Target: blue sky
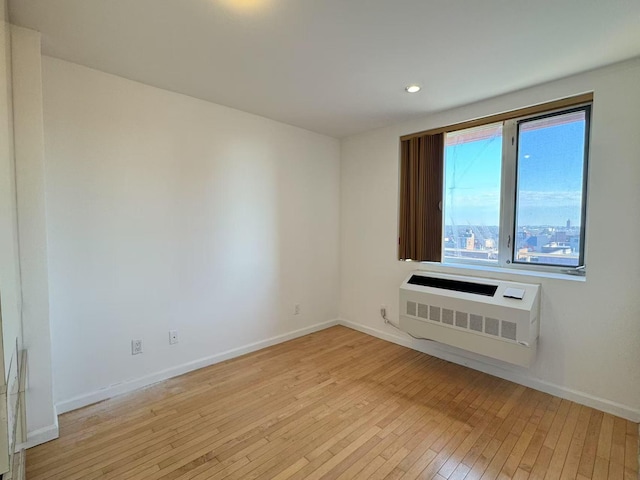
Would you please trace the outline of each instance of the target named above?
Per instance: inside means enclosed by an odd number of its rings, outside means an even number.
[[[585,121],[575,121],[551,126],[536,125],[540,128],[523,129],[520,135],[518,158],[518,225],[565,225],[568,219],[576,227],[580,222],[584,135]],[[499,224],[500,188],[502,138],[499,133],[492,137],[445,147],[445,224],[494,226]]]

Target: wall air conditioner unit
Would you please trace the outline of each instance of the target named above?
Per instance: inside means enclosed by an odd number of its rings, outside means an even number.
[[[413,272],[400,286],[400,328],[414,336],[429,339],[517,365],[530,366],[535,360],[539,330],[539,313],[540,289],[539,285],[426,272]]]

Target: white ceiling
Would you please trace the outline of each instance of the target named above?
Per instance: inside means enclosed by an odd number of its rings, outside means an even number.
[[[43,32],[43,53],[152,85],[197,97],[340,138],[439,110],[486,98],[640,55],[640,0],[15,0],[10,1],[11,22]],[[421,93],[410,95],[404,92],[405,85],[416,82],[423,86]]]

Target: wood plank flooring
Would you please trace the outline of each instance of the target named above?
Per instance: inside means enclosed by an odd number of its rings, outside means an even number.
[[[208,479],[348,479],[352,478],[465,480],[484,479],[638,479],[638,424],[362,334],[344,327],[335,327],[178,377],[145,389],[60,416],[61,438],[27,451],[27,479],[164,479],[199,480]]]

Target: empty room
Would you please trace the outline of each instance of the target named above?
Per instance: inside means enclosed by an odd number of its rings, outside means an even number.
[[[640,70],[640,2],[636,0],[585,1],[575,0],[2,0],[0,83],[0,480],[427,479],[639,479],[640,365]]]

